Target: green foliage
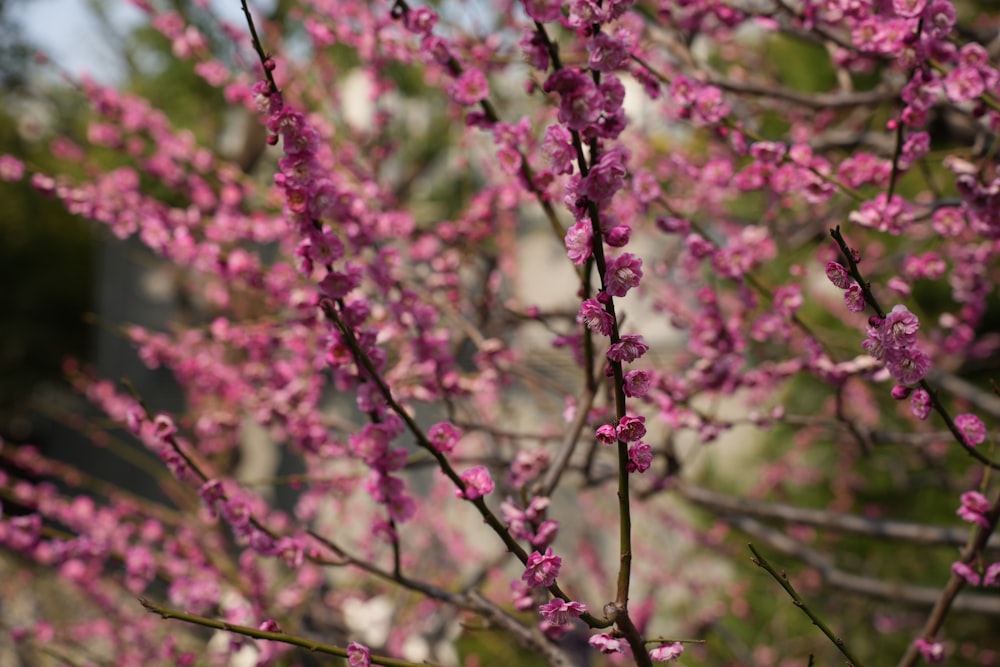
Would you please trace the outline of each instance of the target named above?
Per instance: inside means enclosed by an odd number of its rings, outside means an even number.
[[[23,419],[26,400],[40,383],[60,379],[62,360],[68,355],[86,357],[91,337],[82,315],[91,309],[91,284],[93,273],[94,241],[90,228],[80,220],[68,214],[60,203],[42,197],[25,182],[16,183],[0,182],[0,198],[5,203],[0,210],[0,286],[0,362],[0,433],[10,433],[13,420]],[[15,118],[0,112],[0,153],[35,156],[45,161],[44,152],[27,144],[17,135]]]

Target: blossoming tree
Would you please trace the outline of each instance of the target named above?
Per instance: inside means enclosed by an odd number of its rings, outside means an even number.
[[[951,0],[662,1],[532,0],[475,5],[303,0],[287,16],[299,31],[282,32],[245,4],[246,25],[217,22],[231,55],[178,13],[147,0],[132,0],[198,75],[265,126],[270,146],[259,166],[238,165],[138,97],[86,80],[79,87],[92,109],[87,142],[121,157],[116,169],[98,169],[84,146],[65,173],[48,173],[15,155],[0,156],[0,178],[30,185],[121,238],[135,237],[198,287],[200,317],[161,332],[121,323],[144,363],[170,369],[185,392],[186,412],[171,415],[123,382],[68,364],[70,381],[111,419],[94,440],[131,439],[156,456],[162,475],[158,499],[137,496],[25,447],[3,447],[1,544],[37,582],[53,574],[74,608],[7,622],[11,638],[73,664],[313,664],[318,653],[339,656],[353,666],[496,661],[575,665],[595,661],[799,665],[839,654],[853,664],[940,662],[948,655],[994,665],[1000,567],[991,538],[1000,510],[991,471],[1000,466],[987,426],[1000,412],[988,381],[998,346],[995,323],[1000,182],[995,171],[1000,85],[992,18]],[[250,425],[261,426],[295,472],[261,482],[234,475],[233,461]],[[533,264],[524,249],[542,236],[559,261]],[[431,159],[410,149],[422,132],[441,145]]]

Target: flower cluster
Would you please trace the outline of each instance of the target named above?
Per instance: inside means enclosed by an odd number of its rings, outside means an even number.
[[[559,523],[555,520],[546,518],[545,512],[550,503],[550,499],[536,496],[530,502],[526,508],[520,509],[510,498],[501,504],[501,515],[510,533],[515,539],[526,540],[537,549],[545,548],[553,542],[559,529]]]
[[[884,362],[891,376],[901,385],[909,387],[918,383],[926,376],[930,366],[930,357],[916,345],[916,333],[920,327],[920,323],[916,316],[901,304],[895,306],[883,319],[873,315],[869,320],[862,347],[872,358]],[[849,284],[845,298],[850,309],[857,312],[863,309],[864,303],[860,288],[856,283],[848,283],[849,279],[846,270],[840,265],[832,262],[827,265],[827,275],[836,286],[843,288]],[[860,307],[852,306],[856,299],[860,299]]]

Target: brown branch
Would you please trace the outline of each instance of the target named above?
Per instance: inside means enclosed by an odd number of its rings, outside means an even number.
[[[830,589],[853,593],[891,602],[924,607],[935,605],[941,594],[938,589],[911,585],[852,574],[839,569],[830,560],[783,533],[746,516],[729,519],[733,525],[758,540],[765,541],[770,547],[792,556],[817,571]],[[952,608],[959,611],[1000,616],[1000,597],[979,595],[964,598],[953,602]]]
[[[270,632],[247,626],[238,625],[161,606],[145,598],[139,598],[139,601],[147,611],[158,615],[167,620],[175,619],[192,624],[238,634],[256,639],[280,642],[306,649],[314,653],[322,653],[347,659],[346,649],[301,637],[280,632]],[[371,663],[388,667],[417,667],[418,663],[371,654]]]
[[[950,610],[961,610],[963,606],[973,600],[992,601],[1000,606],[1000,600],[995,596],[984,598],[980,596],[968,596],[958,599],[958,595],[965,586],[965,580],[957,574],[952,572],[946,587],[941,591],[925,624],[921,634],[924,639],[932,639],[940,630]],[[960,556],[960,561],[969,564],[978,559],[995,529],[1000,518],[1000,495],[999,493],[986,516],[987,526],[977,526],[971,540]],[[919,657],[919,651],[915,644],[911,643],[897,667],[913,667]]]
[[[877,90],[857,92],[852,91],[806,94],[783,88],[752,83],[740,82],[722,77],[708,77],[707,83],[731,92],[772,98],[815,109],[839,109],[863,106],[874,106],[890,102],[898,98],[898,91],[886,90]]]
[[[855,515],[799,507],[786,504],[766,502],[724,494],[688,484],[682,483],[676,487],[682,496],[700,506],[715,512],[814,526],[846,533],[926,545],[963,546],[968,542],[968,530],[907,522],[868,518]],[[984,548],[1000,550],[1000,536],[993,536]]]

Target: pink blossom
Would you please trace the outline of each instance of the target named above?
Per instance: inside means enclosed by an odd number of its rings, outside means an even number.
[[[592,251],[592,224],[590,220],[585,218],[578,221],[567,230],[565,238],[565,243],[569,259],[576,265],[580,265],[584,263],[590,258]]]
[[[525,11],[528,16],[535,21],[542,23],[552,22],[558,20],[562,15],[561,10],[562,2],[559,0],[523,0]]]
[[[633,416],[625,415],[619,422],[617,428],[617,435],[618,439],[624,442],[634,442],[639,440],[646,435],[645,417],[641,416]]]
[[[522,580],[532,588],[552,586],[558,576],[562,562],[561,558],[553,554],[552,547],[548,547],[544,554],[535,551],[529,556],[524,573],[522,575]]]
[[[603,424],[596,429],[595,437],[598,442],[602,444],[609,445],[614,444],[617,440],[617,433],[615,427],[610,424]]]
[[[630,253],[625,253],[607,262],[605,277],[605,288],[608,294],[618,297],[624,297],[631,288],[637,287],[643,275],[641,259]]]
[[[969,413],[958,414],[954,419],[955,425],[962,434],[964,443],[973,448],[986,440],[986,432],[985,425],[976,415]]]
[[[653,454],[651,446],[646,443],[640,441],[631,446],[628,451],[629,460],[627,466],[628,472],[634,472],[643,473],[648,470],[651,464]]]
[[[898,16],[909,18],[915,18],[920,16],[927,5],[927,0],[892,0],[892,7]]]
[[[695,94],[694,107],[695,111],[694,118],[704,124],[711,125],[721,122],[730,112],[731,108],[724,98],[721,90],[714,86],[705,85],[699,88]]]
[[[538,528],[533,535],[529,537],[529,542],[536,548],[542,548],[552,543],[555,539],[559,530],[559,522],[553,519],[546,519],[539,524]]]
[[[526,585],[523,581],[518,580],[510,581],[510,587],[514,608],[521,612],[534,609],[535,603],[530,587]]]
[[[855,313],[862,312],[866,306],[863,292],[860,286],[855,283],[849,286],[844,295],[844,301],[849,311]]]
[[[943,82],[945,93],[949,100],[955,103],[967,102],[978,98],[984,94],[986,87],[983,78],[978,69],[970,66],[959,65],[952,69],[944,78]]]
[[[158,441],[165,442],[169,441],[177,432],[177,428],[172,418],[168,415],[160,413],[153,419],[153,435]]]
[[[895,385],[890,393],[893,399],[898,400],[904,400],[909,397],[912,392],[912,388],[901,385]]]
[[[898,382],[905,385],[915,384],[921,381],[926,375],[930,367],[930,358],[923,352],[916,348],[911,347],[902,349],[886,350],[887,366],[891,376]]]
[[[955,24],[957,16],[953,3],[949,0],[932,0],[925,11],[925,30],[932,34],[936,38],[941,38],[950,33]]]
[[[4,154],[0,156],[0,180],[5,181],[18,181],[22,179],[24,174],[24,165],[22,161],[11,155]]]
[[[560,97],[559,111],[557,116],[560,122],[565,124],[570,130],[583,131],[595,124],[601,114],[604,101],[603,96],[596,85],[590,77],[578,69],[564,68],[551,74],[544,84],[543,89],[548,93],[558,93]]]
[[[632,229],[629,225],[615,225],[605,236],[605,242],[611,247],[619,248],[627,245],[631,237]]]
[[[428,431],[428,438],[436,450],[443,453],[449,453],[454,450],[456,444],[462,436],[462,431],[449,422],[441,422],[433,425]]]
[[[548,602],[539,606],[539,611],[544,618],[557,625],[563,625],[569,622],[571,618],[579,616],[587,611],[586,605],[582,603],[574,601],[567,601],[560,598],[555,598]]]
[[[644,355],[650,348],[645,344],[641,335],[622,335],[619,343],[611,345],[607,353],[607,357],[612,361],[627,363],[634,361]]]
[[[914,643],[924,660],[931,664],[941,664],[945,662],[946,655],[943,644],[939,641],[927,640],[919,637]]]
[[[932,406],[929,394],[924,390],[918,387],[910,397],[910,401],[911,413],[917,418],[921,420],[926,420],[929,415]]]
[[[610,72],[620,68],[627,58],[629,50],[628,45],[622,35],[612,36],[604,32],[600,32],[588,41],[587,46],[589,53],[589,59],[588,63],[591,69],[602,72]]]
[[[546,127],[542,144],[542,153],[548,157],[553,170],[557,174],[572,174],[574,170],[575,151],[573,147],[571,132],[564,125],[556,124]]]
[[[682,218],[671,216],[661,216],[656,219],[657,228],[665,233],[674,234],[688,234],[690,230],[690,222]]]
[[[989,520],[986,515],[990,512],[990,503],[982,494],[976,491],[969,491],[961,494],[961,505],[955,513],[965,521],[978,524],[984,528],[989,528]]]
[[[489,87],[484,74],[481,69],[473,68],[465,71],[455,80],[449,89],[449,94],[457,103],[467,106],[475,104],[487,98],[490,94]]]
[[[984,574],[982,584],[984,586],[996,586],[1000,585],[1000,562],[994,562],[987,567]]]
[[[886,317],[882,327],[883,342],[886,347],[895,348],[905,347],[913,344],[916,339],[916,332],[920,326],[919,319],[903,305],[896,305]]]
[[[596,299],[591,298],[582,302],[579,313],[577,317],[578,322],[584,323],[590,330],[605,336],[610,335],[613,329],[614,319]]]
[[[979,586],[981,582],[980,575],[968,564],[961,561],[956,561],[951,565],[951,570],[954,575],[959,577],[972,586]]]
[[[624,392],[626,396],[640,398],[646,396],[649,390],[651,382],[649,372],[644,370],[632,370],[625,374],[624,381]]]
[[[464,492],[460,490],[456,489],[456,496],[461,498],[463,497],[469,500],[473,500],[489,494],[494,490],[495,486],[487,468],[481,465],[469,469],[463,472],[460,477],[466,486]]]
[[[628,649],[628,645],[626,641],[609,633],[603,633],[601,634],[593,635],[588,639],[588,643],[602,653],[607,654],[627,653]]]
[[[609,200],[620,190],[624,187],[627,168],[628,153],[623,149],[618,148],[602,153],[587,175],[581,180],[579,192],[592,201],[600,203]]]
[[[429,35],[433,30],[438,20],[438,16],[431,8],[424,6],[411,7],[405,16],[405,27],[414,34],[423,35]]]
[[[352,642],[347,645],[346,650],[349,667],[370,667],[371,663],[371,656],[369,648],[357,642]]]
[[[519,488],[524,486],[533,479],[537,478],[548,465],[548,453],[541,449],[532,450],[526,449],[518,452],[515,456],[510,468],[510,479],[513,486]]]
[[[650,658],[654,661],[666,662],[677,659],[683,653],[684,647],[681,642],[674,642],[670,643],[665,643],[650,651]]]

